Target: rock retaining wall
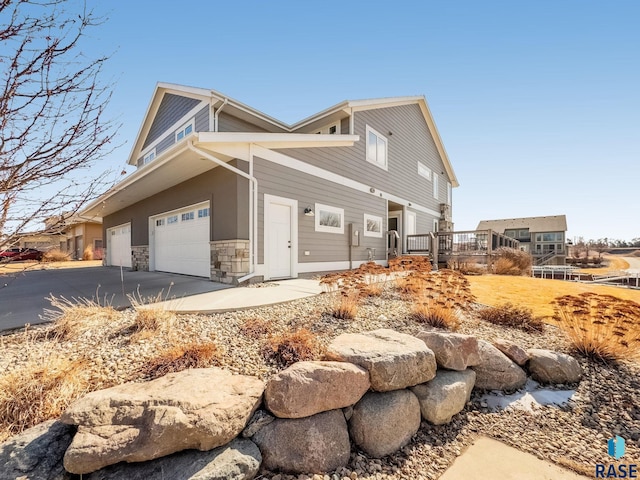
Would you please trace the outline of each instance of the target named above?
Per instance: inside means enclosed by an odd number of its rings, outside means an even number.
[[[444,425],[467,406],[473,388],[515,390],[526,382],[526,372],[500,350],[511,353],[541,381],[549,383],[579,382],[582,373],[575,358],[544,350],[524,350],[498,342],[498,348],[474,337],[428,330],[415,337],[386,329],[358,334],[347,334],[337,337],[328,347],[327,362],[298,362],[274,376],[266,384],[253,377],[234,375],[220,368],[192,369],[145,383],[127,384],[91,393],[70,406],[59,422],[49,422],[36,427],[0,445],[0,464],[16,469],[16,476],[24,475],[23,465],[54,465],[76,474],[89,474],[88,479],[153,478],[158,471],[169,472],[173,480],[214,478],[251,479],[262,469],[274,471],[311,474],[329,472],[348,465],[352,443],[371,457],[383,457],[407,445],[419,429],[421,420]],[[20,445],[44,444],[51,437],[62,438],[57,449],[21,449]]]

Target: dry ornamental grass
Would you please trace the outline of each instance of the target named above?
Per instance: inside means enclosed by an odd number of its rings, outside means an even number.
[[[162,351],[155,357],[151,359],[142,367],[141,372],[143,376],[149,379],[155,379],[163,376],[169,373],[176,373],[191,368],[204,368],[220,365],[221,354],[217,346],[213,341],[203,343],[193,342],[168,348]]]
[[[322,356],[324,352],[324,347],[313,333],[307,329],[303,328],[290,333],[286,333],[274,336],[263,346],[263,354],[265,359],[273,361],[285,368],[296,362],[312,360],[319,360]]]
[[[604,361],[640,359],[640,304],[608,295],[600,295],[593,293],[585,293],[576,296],[570,295],[557,298],[554,302],[555,316],[559,327],[564,331],[575,350],[589,357]]]
[[[479,316],[481,319],[497,325],[500,325],[519,329],[529,333],[541,332],[544,331],[544,323],[542,318],[534,316],[531,309],[524,307],[512,305],[510,302],[496,307],[490,307],[480,311]]]

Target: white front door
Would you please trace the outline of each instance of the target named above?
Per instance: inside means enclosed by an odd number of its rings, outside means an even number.
[[[290,278],[295,276],[296,244],[295,232],[297,227],[294,225],[297,208],[297,201],[288,199],[265,195],[265,262],[267,266],[267,275],[269,279],[280,278]]]
[[[113,266],[119,266],[131,268],[132,264],[131,251],[131,224],[120,225],[120,226],[107,229],[107,245],[108,265]]]

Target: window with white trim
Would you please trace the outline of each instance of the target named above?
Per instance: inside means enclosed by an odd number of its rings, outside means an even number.
[[[367,125],[366,128],[366,160],[386,170],[388,166],[388,156],[387,139],[377,131]]]
[[[427,166],[420,162],[418,162],[418,174],[428,180],[431,180],[431,171]]]
[[[439,187],[438,182],[439,178],[437,173],[433,172],[433,196],[435,199],[439,199]]]
[[[174,224],[178,222],[178,216],[176,215],[172,215],[167,218],[167,224]]]
[[[181,220],[183,221],[187,221],[194,220],[194,212],[192,211],[188,212],[186,212],[181,214]]]
[[[165,224],[165,219],[163,218],[159,219],[156,219],[156,221],[155,223],[157,227],[166,225]]]
[[[207,208],[199,209],[198,210],[198,218],[202,218],[209,217],[210,213],[210,210],[208,206]]]
[[[319,232],[336,233],[344,234],[344,209],[339,208],[316,203],[315,208],[316,212],[315,217],[315,231]]]
[[[364,236],[382,238],[382,217],[364,214]]]
[[[148,163],[152,161],[156,158],[156,149],[154,148],[143,157],[143,165]]]
[[[452,184],[449,182],[447,182],[447,205],[451,205],[452,203]]]
[[[194,131],[194,119],[191,119],[190,121],[185,124],[175,132],[175,140],[176,142],[181,140],[190,134]]]

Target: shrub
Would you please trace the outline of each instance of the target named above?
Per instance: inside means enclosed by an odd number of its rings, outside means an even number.
[[[483,320],[498,325],[516,328],[531,333],[544,331],[544,323],[541,317],[535,317],[529,308],[517,306],[507,303],[496,307],[490,307],[480,311],[478,316]]]
[[[567,336],[573,348],[577,351],[591,358],[604,361],[640,358],[640,304],[608,295],[600,295],[592,293],[585,293],[578,295],[569,295],[557,298],[553,301],[555,316],[559,326]]]
[[[496,274],[509,275],[529,275],[531,270],[532,263],[532,258],[530,254],[521,250],[505,247],[501,247],[495,250],[493,267]]]
[[[447,268],[451,270],[457,271],[463,274],[468,275],[481,275],[487,273],[486,265],[478,263],[476,260],[471,257],[454,257],[447,262]]]
[[[426,324],[433,327],[456,331],[460,325],[459,311],[446,304],[429,299],[430,300],[417,301],[413,303],[411,310],[411,316],[416,322]]]
[[[157,356],[147,361],[141,369],[141,373],[146,377],[153,379],[161,377],[169,373],[179,372],[191,368],[204,368],[216,365],[220,365],[221,354],[216,344],[212,340],[204,343],[192,342],[181,345],[171,347],[161,351]]]
[[[337,319],[354,320],[357,314],[359,306],[359,292],[356,290],[342,290],[335,300],[331,309],[331,315]]]
[[[263,336],[270,334],[272,330],[271,324],[267,321],[261,318],[251,318],[244,321],[243,323],[239,328],[241,332],[246,336],[250,338],[257,339]]]
[[[94,252],[93,248],[90,244],[89,246],[85,247],[83,253],[82,259],[86,261],[95,259],[94,258]]]
[[[0,442],[8,437],[47,420],[59,417],[70,404],[90,390],[90,376],[85,361],[72,361],[66,358],[52,357],[43,363],[42,360],[32,361],[23,367],[0,377]]]
[[[285,368],[298,361],[313,360],[319,359],[325,350],[315,335],[308,330],[303,328],[291,333],[286,333],[272,337],[263,350],[263,354],[267,360],[275,361],[279,365]]]
[[[70,300],[63,297],[57,297],[53,296],[47,297],[53,308],[58,310],[45,309],[42,318],[53,322],[52,335],[59,340],[71,340],[76,339],[89,332],[98,325],[110,322],[117,318],[117,312],[106,299],[102,305],[97,301],[84,298],[73,298]]]
[[[71,259],[71,253],[63,252],[59,249],[52,249],[46,252],[45,252],[42,258],[42,262],[49,262],[70,261]]]

